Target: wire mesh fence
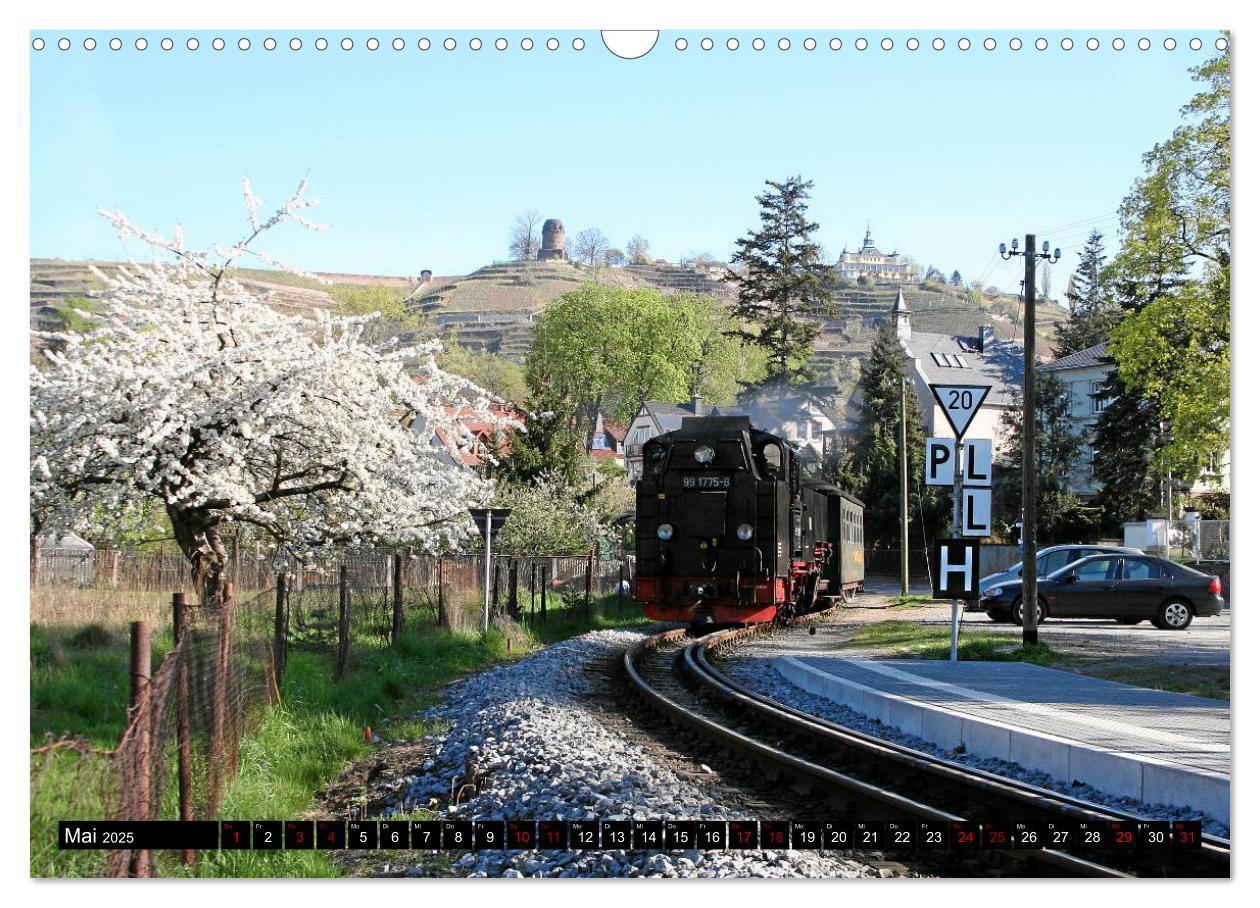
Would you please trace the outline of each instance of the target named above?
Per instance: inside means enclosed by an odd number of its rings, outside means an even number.
[[[81,757],[69,773],[61,760],[57,782],[74,795],[65,815],[127,819],[217,819],[225,788],[236,773],[240,743],[260,719],[266,705],[277,702],[290,647],[307,648],[332,655],[332,680],[341,681],[357,648],[388,646],[409,629],[473,630],[482,628],[487,578],[490,596],[489,619],[494,622],[527,617],[546,622],[548,608],[587,606],[609,593],[629,595],[631,564],[588,556],[494,556],[487,571],[484,555],[433,556],[406,551],[343,552],[336,560],[304,563],[277,573],[234,574],[249,579],[251,590],[238,596],[235,586],[224,604],[193,605],[182,591],[169,595],[174,645],[151,667],[153,621],[133,621],[130,660],[132,684],[124,731],[113,751],[92,748],[82,741],[60,740],[32,750],[32,780],[62,750],[78,750]],[[187,579],[158,556],[133,556],[118,561],[130,566],[118,576],[141,585]],[[157,870],[152,853],[136,850],[111,851],[106,872],[116,876],[152,876]],[[191,864],[197,857],[189,852],[181,858]]]

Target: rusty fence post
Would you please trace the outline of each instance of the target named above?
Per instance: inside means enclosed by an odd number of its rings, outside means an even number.
[[[134,730],[133,744],[135,757],[132,767],[132,778],[128,780],[133,794],[133,815],[129,819],[147,821],[151,819],[152,769],[150,710],[151,654],[151,635],[148,623],[135,620],[130,627],[130,704],[128,712],[128,723]],[[128,876],[145,877],[150,875],[151,852],[144,850],[132,850],[129,861]]]
[[[273,662],[274,682],[277,693],[280,689],[287,660],[287,618],[286,609],[288,590],[288,578],[286,572],[278,572],[276,576],[276,589],[273,642]]]
[[[402,631],[404,618],[403,603],[404,556],[402,551],[394,552],[393,561],[393,608],[391,632],[391,643],[396,643]]]
[[[350,628],[348,575],[346,566],[342,564],[339,571],[339,607],[337,664],[335,678],[339,681],[343,678],[347,668],[349,648],[349,634]]]
[[[186,595],[182,592],[172,594],[173,628],[178,665],[176,697],[179,816],[182,821],[194,820],[191,748],[191,722],[189,696],[188,663],[191,644],[188,639]],[[183,850],[181,859],[186,866],[196,862],[196,852],[192,850]]]

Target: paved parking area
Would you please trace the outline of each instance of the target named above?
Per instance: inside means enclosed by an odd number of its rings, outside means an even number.
[[[1164,631],[1148,623],[1127,626],[1108,620],[1048,620],[1039,627],[1039,638],[1052,647],[1066,649],[1085,657],[1124,657],[1131,662],[1145,660],[1182,665],[1229,666],[1230,658],[1232,609],[1228,606],[1220,616],[1196,618],[1185,631]],[[889,597],[899,594],[899,585],[886,581],[875,581],[867,584],[867,592],[858,597],[853,608],[846,609],[839,620],[842,624],[860,624],[873,621],[904,620],[949,626],[950,604],[934,602],[911,608],[887,608]],[[1022,635],[1021,629],[1011,624],[993,622],[982,612],[962,613],[961,635],[973,633]],[[926,588],[912,587],[912,594],[930,594]]]

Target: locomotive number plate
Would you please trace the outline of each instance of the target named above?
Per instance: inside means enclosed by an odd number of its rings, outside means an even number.
[[[727,475],[683,475],[682,480],[682,488],[713,489],[729,489],[731,485],[731,477]]]

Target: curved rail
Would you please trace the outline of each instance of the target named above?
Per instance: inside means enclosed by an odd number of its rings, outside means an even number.
[[[949,790],[956,799],[1000,809],[1008,814],[1032,819],[1083,820],[1134,820],[1143,818],[989,772],[970,768],[811,715],[751,690],[714,667],[707,655],[717,648],[775,629],[764,625],[718,632],[685,646],[680,657],[684,672],[706,691],[732,706],[813,743],[827,754],[842,754],[846,762],[856,764],[862,776],[825,766],[734,729],[679,702],[658,689],[639,671],[638,664],[648,652],[666,644],[677,644],[685,638],[686,629],[673,630],[639,641],[625,651],[623,660],[626,673],[635,689],[657,710],[723,744],[755,756],[840,793],[874,816],[896,816],[938,821],[965,820],[961,814],[899,793],[880,779],[918,777],[916,787],[929,791]],[[1004,859],[1030,860],[1051,866],[1059,872],[1082,876],[1126,876],[1125,872],[1073,853],[1048,850],[994,852]],[[1229,842],[1205,835],[1201,849],[1176,851],[1177,873],[1192,876],[1220,876],[1229,874]],[[1150,866],[1153,860],[1139,852],[1125,856],[1135,866]],[[1155,860],[1156,872],[1169,870],[1161,861]]]

